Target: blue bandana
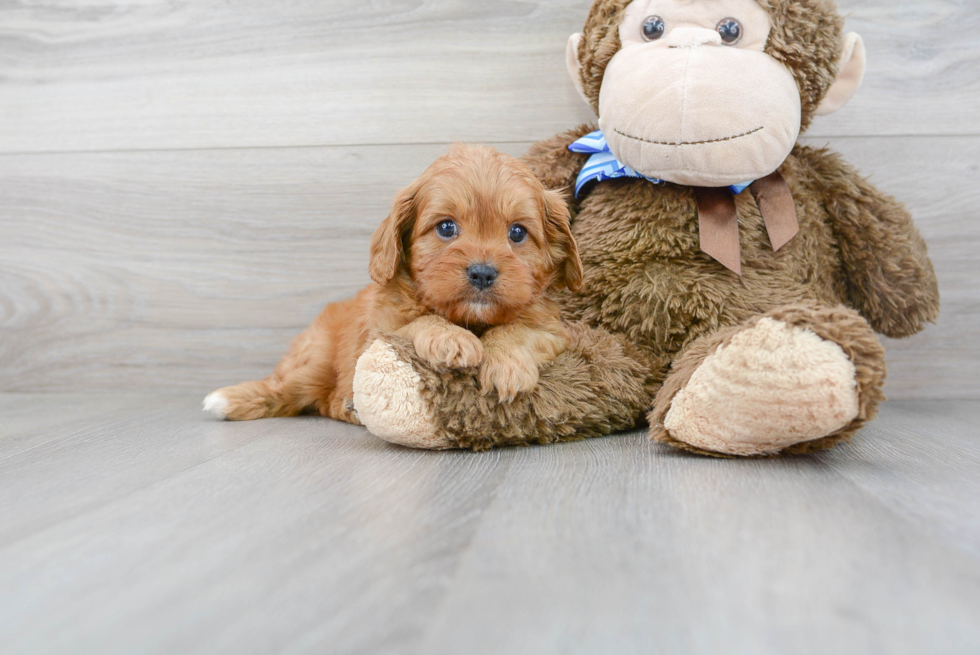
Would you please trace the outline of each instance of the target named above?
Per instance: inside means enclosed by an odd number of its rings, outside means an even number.
[[[645,179],[655,184],[664,184],[663,180],[642,175],[634,169],[621,163],[612,153],[601,130],[597,130],[572,143],[567,147],[571,152],[592,154],[581,170],[576,182],[575,197],[579,197],[581,191],[586,184],[593,181],[599,182],[623,177]],[[750,186],[752,182],[747,182],[743,184],[733,185],[729,187],[734,194],[739,194]]]

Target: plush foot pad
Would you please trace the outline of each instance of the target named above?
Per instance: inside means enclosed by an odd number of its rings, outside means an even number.
[[[849,425],[860,411],[855,367],[839,345],[820,337],[812,331],[790,325],[772,318],[764,318],[754,325],[734,335],[728,343],[720,346],[701,363],[681,390],[675,395],[662,424],[672,438],[703,450],[730,455],[746,456],[775,454],[792,445],[825,437]]]
[[[390,345],[378,339],[359,359],[356,366],[354,380],[354,407],[361,422],[373,434],[387,441],[409,447],[425,449],[448,449],[458,447],[456,443],[441,434],[430,409],[421,396],[422,380],[409,363],[400,359]]]

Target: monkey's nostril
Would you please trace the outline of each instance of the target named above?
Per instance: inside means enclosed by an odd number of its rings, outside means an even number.
[[[487,289],[495,282],[498,272],[493,266],[485,263],[471,265],[467,270],[468,279],[471,285],[481,290]]]

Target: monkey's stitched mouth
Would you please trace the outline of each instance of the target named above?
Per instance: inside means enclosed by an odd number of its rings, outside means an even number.
[[[765,126],[761,126],[752,130],[736,135],[715,139],[692,142],[675,142],[657,141],[631,135],[617,129],[613,129],[616,133],[627,138],[651,144],[669,146],[676,146],[699,145],[731,141],[751,135],[763,130]]]

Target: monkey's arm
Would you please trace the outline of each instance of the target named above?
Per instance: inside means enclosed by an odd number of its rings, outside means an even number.
[[[569,345],[550,365],[541,369],[539,383],[530,391],[505,404],[494,394],[482,394],[479,379],[470,371],[448,370],[432,366],[419,356],[408,339],[393,333],[374,343],[359,362],[354,384],[355,403],[362,423],[381,438],[412,447],[486,449],[497,446],[566,441],[606,435],[640,425],[665,374],[669,359],[654,358],[618,336],[580,324],[568,324]]]
[[[935,321],[939,313],[939,290],[933,267],[927,253],[927,247],[907,210],[896,200],[872,186],[836,154],[821,150],[798,148],[796,155],[810,162],[825,207],[831,219],[831,226],[837,238],[847,280],[848,300],[869,322],[875,330],[887,336],[896,338],[909,336],[923,329],[926,323]]]
[[[570,144],[596,129],[594,125],[584,124],[578,127],[533,144],[522,159],[546,188],[564,191],[573,213],[576,209],[573,194],[575,182],[582,167],[591,155],[580,153],[573,153],[567,149]]]

